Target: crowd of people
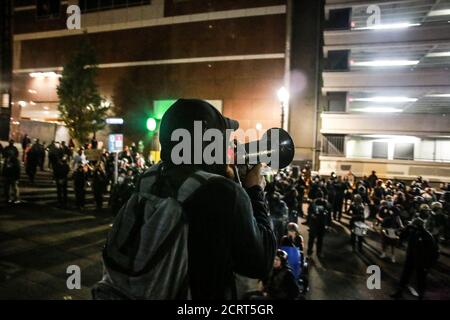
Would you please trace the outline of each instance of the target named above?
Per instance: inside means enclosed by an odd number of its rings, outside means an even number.
[[[447,243],[450,238],[450,184],[442,183],[438,189],[432,188],[427,180],[419,176],[411,182],[384,180],[378,178],[374,170],[370,176],[364,176],[359,180],[350,172],[344,176],[337,176],[334,172],[327,178],[316,175],[312,177],[309,170],[304,169],[300,174],[298,170],[285,170],[276,174],[273,180],[265,186],[275,233],[280,247],[284,244],[283,236],[292,228],[292,223],[298,221],[298,217],[304,218],[303,224],[308,227],[308,242],[306,250],[307,259],[312,259],[314,246],[318,258],[323,257],[324,238],[333,221],[343,223],[342,218],[344,213],[348,218],[347,226],[350,230],[350,241],[354,250],[362,251],[370,224],[375,234],[379,234],[381,249],[380,259],[388,259],[392,263],[396,263],[395,248],[406,247],[406,259],[398,291],[391,295],[395,298],[401,298],[403,290],[408,286],[414,271],[417,278],[419,298],[423,298],[425,291],[426,276],[438,258],[440,243]],[[290,241],[290,246],[296,246],[303,253],[303,242],[300,234],[297,241]],[[284,293],[290,290],[287,284]]]
[[[297,167],[289,167],[269,177],[265,189],[271,220],[279,248],[269,278],[261,282],[260,290],[250,292],[247,296],[256,299],[293,299],[308,290],[307,271],[308,260],[312,258],[314,250],[319,258],[323,257],[324,238],[333,221],[342,223],[344,214],[349,218],[350,241],[354,250],[362,251],[369,224],[379,234],[381,246],[380,258],[396,263],[395,251],[397,247],[406,247],[406,260],[398,290],[392,297],[400,297],[403,289],[407,286],[414,270],[417,274],[419,297],[423,299],[427,273],[437,258],[439,244],[450,240],[450,185],[442,183],[439,189],[432,188],[427,180],[420,177],[409,183],[401,181],[383,180],[378,178],[374,170],[371,175],[358,179],[350,172],[341,177],[333,173],[327,178],[312,174],[308,166],[301,170]],[[44,165],[46,156],[56,184],[58,206],[65,208],[68,203],[67,195],[68,183],[72,178],[75,195],[75,202],[78,209],[84,209],[87,186],[91,186],[97,210],[103,209],[105,193],[111,192],[109,205],[115,215],[135,190],[137,178],[152,165],[143,157],[143,143],[128,145],[119,154],[117,183],[113,183],[115,172],[114,156],[103,148],[94,159],[87,159],[86,150],[98,150],[95,138],[87,145],[76,149],[72,140],[68,143],[52,141],[48,146],[37,139],[32,142],[26,134],[22,142],[22,156],[19,160],[19,152],[12,139],[7,147],[1,147],[6,202],[15,202],[19,200],[18,184],[22,161],[29,180],[33,185],[37,169],[46,170]],[[299,226],[300,222],[308,227],[308,244],[304,245]]]
[[[75,197],[75,204],[78,209],[83,210],[86,203],[86,194],[90,188],[93,194],[97,210],[101,210],[104,205],[104,195],[108,192],[114,193],[115,197],[110,197],[109,205],[115,214],[131,194],[134,189],[137,177],[148,168],[150,164],[143,156],[143,145],[141,141],[137,146],[134,142],[129,146],[125,146],[124,150],[118,154],[118,174],[117,183],[114,185],[115,165],[115,157],[105,149],[98,149],[98,143],[94,136],[89,144],[76,148],[72,139],[68,144],[64,141],[53,141],[48,145],[37,138],[33,141],[25,134],[21,142],[22,150],[20,158],[18,149],[15,145],[14,140],[10,140],[6,147],[0,146],[0,155],[3,161],[2,175],[4,182],[4,193],[5,201],[10,204],[20,202],[19,195],[19,183],[22,167],[24,168],[30,184],[35,186],[35,178],[38,170],[45,171],[51,169],[56,188],[58,207],[67,208],[68,204],[68,191],[69,181],[72,180]],[[88,150],[97,150],[92,155],[87,156]]]

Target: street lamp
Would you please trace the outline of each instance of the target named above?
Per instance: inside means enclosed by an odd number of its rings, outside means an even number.
[[[281,105],[281,128],[285,129],[284,128],[285,108],[287,105],[289,101],[289,93],[285,87],[281,87],[277,92],[277,95]]]

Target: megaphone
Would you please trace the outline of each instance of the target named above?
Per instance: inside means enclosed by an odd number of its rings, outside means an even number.
[[[295,146],[291,137],[288,132],[281,128],[271,128],[265,132],[260,140],[250,142],[243,144],[236,144],[235,153],[235,163],[238,165],[252,166],[263,162],[273,169],[281,169],[286,167],[293,161],[295,150]]]

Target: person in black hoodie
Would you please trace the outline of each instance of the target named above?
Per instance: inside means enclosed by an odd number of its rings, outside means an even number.
[[[395,293],[391,295],[393,298],[398,299],[402,298],[402,294],[410,281],[412,274],[415,272],[417,280],[418,297],[421,301],[424,297],[426,288],[426,278],[430,269],[438,259],[439,255],[438,247],[431,233],[425,229],[425,220],[427,219],[426,215],[422,215],[414,219],[402,232],[400,236],[406,238],[408,242],[405,261],[398,289]]]
[[[225,138],[225,130],[237,130],[238,123],[221,115],[219,111],[205,101],[192,99],[179,99],[165,113],[161,121],[159,138],[161,146],[161,169],[150,192],[161,198],[174,197],[182,184],[197,171],[201,170],[216,175],[206,181],[182,204],[188,221],[189,231],[187,247],[190,296],[195,300],[220,300],[237,298],[235,273],[254,279],[266,279],[272,268],[276,247],[275,237],[272,230],[264,192],[264,178],[261,174],[261,165],[255,165],[242,180],[242,187],[236,180],[231,165],[220,163],[208,164],[202,159],[197,164],[193,161],[196,154],[195,144],[203,146],[203,141],[197,141],[194,133],[195,123],[202,122],[202,129],[217,129],[224,137],[223,154],[226,158],[228,143]],[[180,142],[171,140],[173,132],[178,129],[186,130],[195,141],[189,145],[192,147],[188,161],[176,165],[171,153]],[[145,173],[139,184],[140,190],[145,189]],[[107,257],[108,260],[116,257]]]

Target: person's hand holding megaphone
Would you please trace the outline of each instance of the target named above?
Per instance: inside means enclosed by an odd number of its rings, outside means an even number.
[[[257,185],[261,186],[264,191],[266,181],[263,175],[261,174],[262,164],[257,164],[250,169],[247,173],[244,179],[243,180],[243,186],[246,188],[250,188],[256,185]]]

